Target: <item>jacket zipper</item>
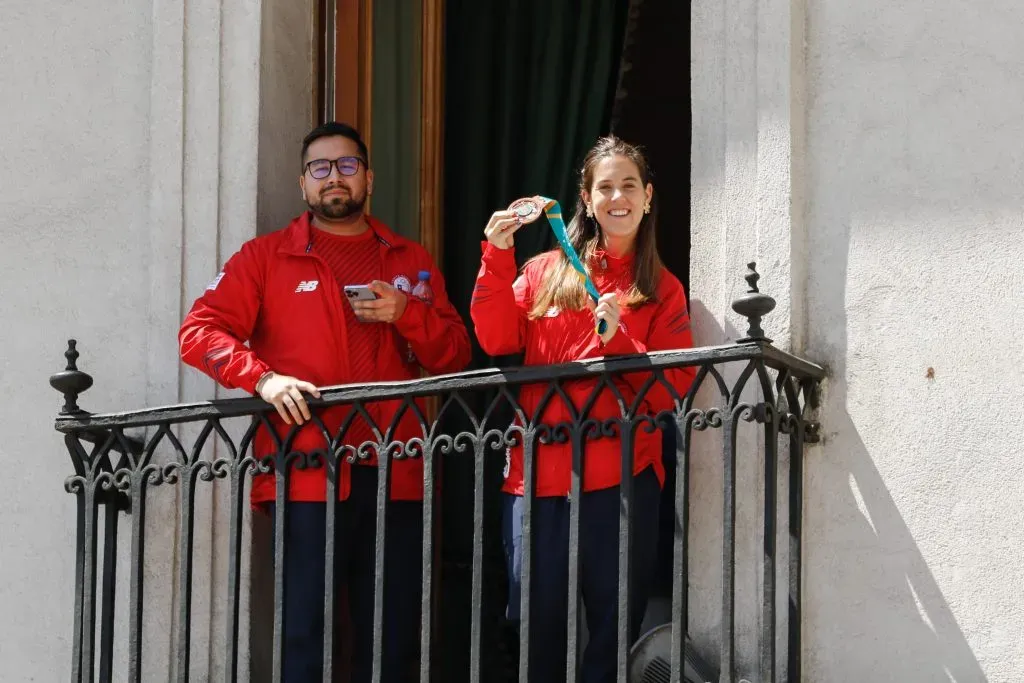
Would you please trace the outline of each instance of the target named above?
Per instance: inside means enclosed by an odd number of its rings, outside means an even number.
[[[351,371],[348,361],[348,357],[343,351],[347,346],[347,325],[343,311],[340,306],[341,301],[338,289],[338,284],[330,270],[319,256],[311,251],[312,241],[307,246],[304,253],[291,252],[292,256],[311,259],[317,272],[320,281],[331,286],[322,287],[328,299],[328,307],[332,314],[333,319],[329,321],[335,348],[334,356],[342,371],[338,374],[343,377],[350,377]]]

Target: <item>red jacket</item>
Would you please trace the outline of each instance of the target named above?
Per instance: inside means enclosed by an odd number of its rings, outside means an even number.
[[[310,382],[319,387],[349,382],[346,325],[340,288],[327,265],[311,250],[310,215],[306,212],[282,230],[250,240],[231,259],[190,310],[179,332],[181,358],[225,386],[254,393],[257,380],[269,370]],[[418,270],[430,270],[434,301],[433,307],[410,296],[402,316],[390,326],[392,334],[385,334],[377,362],[378,382],[419,378],[421,366],[433,374],[456,372],[467,366],[471,352],[467,329],[446,296],[443,279],[425,248],[392,232],[381,221],[366,217],[380,244],[384,278],[389,282],[416,283]],[[392,461],[392,499],[422,500],[423,466],[420,457]],[[290,500],[323,501],[326,496],[325,469],[291,470]],[[291,447],[302,452],[326,447],[326,441],[314,423],[304,424]],[[386,430],[401,402],[396,400],[369,404],[368,411],[381,431]],[[253,504],[275,499],[274,475],[259,475],[252,486]],[[393,438],[399,441],[424,436],[412,411],[406,411]],[[325,408],[319,415],[328,429],[336,432],[351,406]],[[273,441],[265,429],[260,429],[253,444],[257,457],[275,452]],[[347,499],[350,489],[349,465],[343,464],[339,484],[339,497]],[[270,419],[282,438],[289,429],[274,411]],[[407,362],[407,350],[410,343],[417,361]]]
[[[487,354],[500,355],[525,351],[525,365],[565,363],[593,357],[623,355],[693,347],[684,289],[676,277],[663,269],[656,289],[655,300],[633,309],[622,308],[620,328],[606,346],[596,334],[593,314],[589,310],[571,311],[552,309],[542,318],[531,320],[526,317],[547,268],[558,258],[558,251],[549,252],[527,264],[517,279],[513,249],[498,249],[485,241],[482,262],[471,304],[471,315],[480,344]],[[586,441],[583,490],[588,491],[614,487],[620,483],[621,440],[616,436]],[[569,493],[572,461],[571,444],[542,444],[536,449],[537,496],[564,496]],[[615,291],[622,295],[632,281],[632,257],[614,258],[600,251],[587,267],[598,290],[603,293]],[[634,474],[652,465],[660,481],[664,481],[660,433],[649,434],[641,427],[635,431]],[[509,449],[504,492],[523,495],[522,447]],[[640,413],[654,414],[673,405],[671,394],[658,382],[647,391]],[[622,416],[613,392],[604,389],[587,416],[598,420]],[[650,373],[626,373],[614,381],[625,399],[631,402]],[[596,378],[570,382],[563,387],[577,408],[581,408],[597,383]],[[522,386],[519,401],[526,414],[532,416],[545,391],[545,385]],[[557,398],[549,401],[539,422],[550,425],[571,419],[567,406]],[[668,370],[665,375],[679,393],[684,396],[695,376],[693,367]]]

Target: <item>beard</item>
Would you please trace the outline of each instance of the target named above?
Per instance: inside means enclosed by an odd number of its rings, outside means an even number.
[[[336,195],[325,201],[319,198],[315,202],[307,200],[307,204],[311,212],[319,218],[327,220],[341,220],[361,213],[365,205],[366,199],[366,192],[358,196],[349,194],[347,197]]]

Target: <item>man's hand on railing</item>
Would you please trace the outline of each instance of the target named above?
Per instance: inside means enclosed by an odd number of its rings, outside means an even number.
[[[273,405],[286,424],[292,424],[292,419],[300,425],[309,420],[311,416],[308,406],[302,392],[306,392],[317,398],[321,397],[319,391],[313,384],[290,376],[280,375],[271,371],[267,373],[257,382],[256,391],[263,400]]]

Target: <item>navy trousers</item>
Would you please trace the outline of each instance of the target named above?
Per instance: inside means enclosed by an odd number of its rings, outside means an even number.
[[[318,683],[322,681],[324,620],[326,503],[289,502],[287,506],[283,632],[284,648],[283,683]],[[353,466],[350,498],[338,504],[335,529],[336,591],[339,596],[347,586],[352,646],[352,683],[370,682],[372,671],[376,517],[377,511],[377,468],[369,466]],[[414,661],[419,636],[421,588],[422,502],[393,500],[386,507],[387,520],[382,678],[387,683],[401,682]],[[340,629],[345,620],[339,612],[336,629]]]
[[[584,683],[614,683],[617,655],[618,552],[620,489],[615,487],[582,494],[579,550],[581,587],[589,639],[584,653],[581,672]],[[530,636],[530,683],[564,683],[566,678],[568,583],[569,499],[561,497],[545,497],[534,500],[533,544],[535,549],[532,566]],[[636,642],[646,608],[656,562],[660,489],[657,478],[651,467],[633,478],[632,582],[629,641]],[[503,494],[503,535],[510,583],[508,618],[518,622],[522,587],[521,563],[525,549],[522,536],[523,497]]]

